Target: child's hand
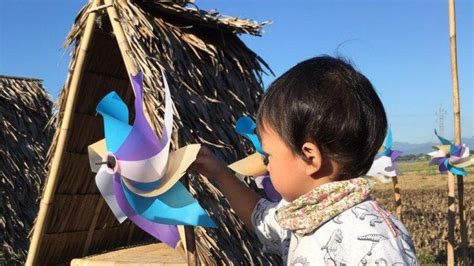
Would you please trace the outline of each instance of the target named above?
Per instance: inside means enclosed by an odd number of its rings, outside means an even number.
[[[235,177],[231,170],[212,153],[207,147],[202,146],[194,162],[190,167],[190,169],[198,172],[202,175],[212,179],[216,181],[219,188],[229,201],[233,209],[244,222],[249,229],[253,230],[251,219],[252,212],[260,198],[260,196],[250,189],[242,182]]]
[[[206,146],[202,146],[194,162],[190,167],[190,170],[193,170],[208,178],[216,179],[217,180],[229,172],[226,165],[219,160]]]

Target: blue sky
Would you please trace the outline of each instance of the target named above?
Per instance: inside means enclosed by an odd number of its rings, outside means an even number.
[[[262,0],[258,1],[196,0],[196,4],[202,9],[216,9],[223,14],[262,21],[268,20],[274,22],[264,28],[265,32],[262,37],[241,36],[246,44],[268,62],[277,76],[302,60],[321,54],[346,57],[372,81],[385,105],[395,141],[418,143],[436,140],[432,130],[437,126],[435,113],[440,105],[446,110],[445,123],[445,137],[453,138],[452,101],[448,25],[448,0],[400,0],[394,1],[368,0],[352,1],[348,0],[316,1]],[[66,77],[69,55],[61,46],[79,9],[86,1],[42,0],[1,0],[0,5],[0,75],[10,75],[40,78],[48,91],[55,99]],[[474,104],[473,85],[474,10],[472,0],[456,0],[459,82],[461,99],[462,137],[473,137]],[[271,76],[265,78],[266,86],[275,78]]]

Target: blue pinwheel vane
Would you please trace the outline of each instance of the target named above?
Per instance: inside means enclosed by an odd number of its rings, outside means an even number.
[[[256,123],[249,117],[245,116],[238,119],[236,123],[235,128],[236,132],[246,138],[251,142],[258,154],[250,155],[248,158],[250,159],[260,157],[256,160],[242,160],[240,165],[244,167],[237,167],[233,168],[231,164],[230,168],[239,173],[243,175],[249,175],[253,176],[256,184],[258,188],[263,189],[268,199],[275,202],[281,200],[281,195],[276,191],[266,170],[265,164],[261,164],[261,160],[266,161],[268,155],[264,151],[257,135],[256,134]],[[242,171],[241,168],[245,168],[248,171]],[[252,171],[250,171],[247,169],[252,169]]]
[[[439,173],[447,173],[448,171],[455,175],[467,176],[467,172],[463,169],[465,168],[473,164],[474,164],[474,159],[470,155],[469,147],[464,144],[456,145],[450,141],[443,137],[438,134],[436,130],[433,130],[435,134],[440,141],[441,145],[432,146],[437,150],[428,154],[432,157],[429,165],[438,165]]]
[[[92,171],[97,173],[95,179],[98,188],[104,199],[119,222],[129,219],[143,230],[165,243],[174,248],[180,239],[176,225],[187,225],[216,227],[212,220],[179,180],[183,176],[187,169],[195,159],[200,148],[197,144],[189,145],[170,153],[170,146],[173,121],[173,113],[171,96],[165,76],[162,72],[165,95],[165,106],[164,123],[161,140],[157,137],[145,115],[143,99],[143,75],[140,71],[137,75],[130,75],[135,96],[134,106],[135,110],[135,118],[133,124],[129,125],[129,112],[127,106],[116,92],[110,92],[99,103],[96,110],[103,118],[105,139],[89,146],[89,160]]]
[[[383,183],[387,183],[392,182],[392,178],[401,174],[395,162],[395,160],[403,153],[400,151],[392,150],[393,138],[391,129],[389,129],[387,135],[385,143],[380,153],[377,154],[372,165],[370,169],[366,175],[372,177],[378,181]]]

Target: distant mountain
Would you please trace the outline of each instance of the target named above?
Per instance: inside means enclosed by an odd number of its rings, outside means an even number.
[[[416,144],[403,142],[398,142],[394,141],[392,146],[394,150],[399,150],[403,152],[403,155],[415,154],[426,153],[433,151],[432,145],[437,145],[440,143],[430,142]],[[474,149],[474,137],[469,137],[471,138],[462,138],[462,143],[466,144],[470,149]]]

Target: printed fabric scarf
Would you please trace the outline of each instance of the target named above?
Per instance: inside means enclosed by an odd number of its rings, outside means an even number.
[[[367,178],[360,177],[344,181],[331,182],[318,187],[304,195],[301,196],[287,205],[280,208],[276,211],[276,220],[281,227],[287,230],[294,231],[297,235],[302,236],[310,234],[316,230],[320,225],[355,205],[363,201],[369,196],[372,189],[372,185]]]

